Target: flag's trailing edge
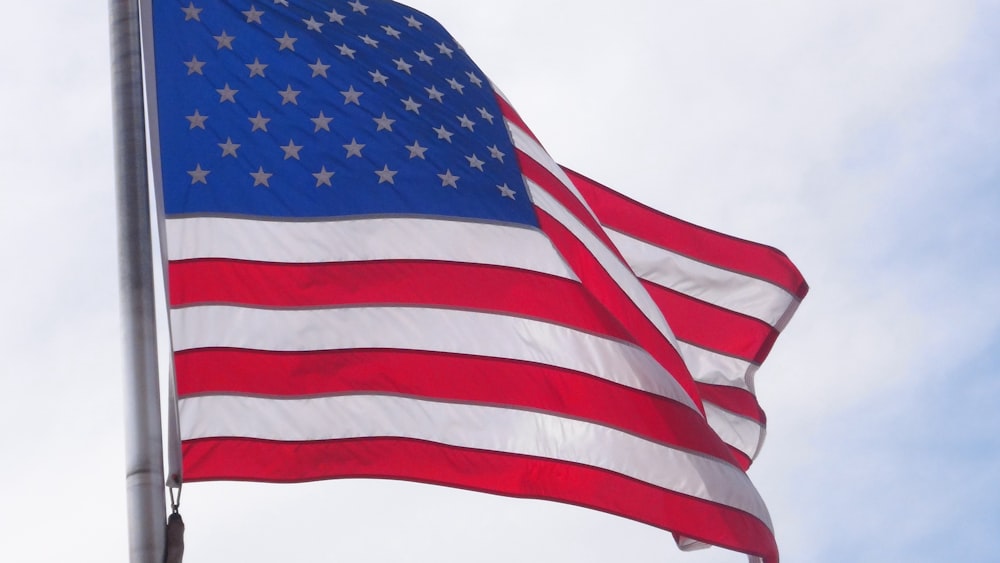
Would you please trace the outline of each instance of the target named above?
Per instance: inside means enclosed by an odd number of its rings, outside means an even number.
[[[732,420],[764,425],[752,393],[752,373],[806,288],[796,272],[773,278],[741,250],[697,249],[707,231],[673,222],[556,165],[509,104],[448,33],[428,16],[392,1],[276,1],[272,3],[151,0],[146,35],[155,166],[161,198],[184,479],[189,482],[222,479],[288,482],[354,477],[403,479],[590,507],[661,527],[683,537],[778,561],[772,526],[763,502],[743,471],[760,443]],[[753,325],[751,336],[716,334]],[[708,285],[684,279],[693,271]]]
[[[753,376],[808,291],[808,285],[790,259],[777,249],[722,234],[675,218],[634,201],[574,171],[566,170],[606,231],[657,304],[677,336],[682,356],[694,379],[711,426],[733,450],[734,456],[746,469],[762,447],[766,419],[755,397]]]

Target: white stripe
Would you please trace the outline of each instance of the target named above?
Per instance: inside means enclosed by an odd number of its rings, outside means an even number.
[[[171,310],[174,351],[218,347],[276,351],[340,350],[360,348],[418,350],[502,358],[551,365],[593,375],[600,378],[670,398],[695,410],[694,404],[673,377],[641,347],[538,320],[482,312],[418,307],[348,307],[328,309],[262,309],[222,305],[204,305]]]
[[[756,458],[762,446],[765,435],[765,428],[756,421],[736,414],[722,408],[708,401],[704,401],[706,416],[709,424],[725,443],[744,453],[752,460]]]
[[[629,267],[622,262],[587,226],[582,223],[558,201],[539,185],[527,178],[525,180],[535,205],[546,212],[563,225],[586,247],[628,297],[653,324],[676,350],[677,341],[661,311]]]
[[[683,341],[678,341],[679,351],[685,362],[694,380],[703,383],[741,388],[754,394],[753,376],[759,366],[738,358],[717,353]]]
[[[530,158],[550,172],[573,194],[596,221],[596,215],[563,168],[552,158],[538,142],[524,131],[515,123],[506,120],[511,136],[511,140],[515,147],[523,152]]]
[[[588,249],[632,301],[669,341],[677,349],[676,338],[658,307],[635,277],[634,273],[585,225],[537,183],[525,177],[525,181],[533,202],[570,230]],[[507,122],[514,145],[558,178],[563,184],[597,221],[596,217],[579,191],[565,172],[538,143],[513,123]]]
[[[489,83],[495,94],[497,95],[507,103],[507,105],[513,107],[510,101],[502,91],[498,88],[496,84],[489,80]]]
[[[378,436],[426,440],[447,445],[554,459],[605,469],[683,494],[732,507],[754,515],[770,527],[771,523],[763,502],[745,474],[735,466],[707,457],[668,447],[604,426],[542,413],[504,408],[439,402],[392,396],[348,395],[303,399],[273,399],[239,396],[205,396],[183,399],[180,403],[183,439],[233,436],[284,441],[335,440]]]
[[[677,546],[681,551],[690,552],[711,548],[711,544],[707,544],[687,537],[677,537]]]
[[[689,296],[729,310],[760,319],[774,328],[796,298],[779,286],[763,280],[700,262],[609,228],[604,228],[633,270],[639,277]]]
[[[227,258],[267,262],[316,263],[403,259],[434,260],[495,265],[531,270],[570,279],[577,279],[543,233],[531,228],[464,221],[417,218],[373,218],[326,221],[303,221],[289,222],[213,217],[167,219],[167,246],[170,260],[205,258]]]

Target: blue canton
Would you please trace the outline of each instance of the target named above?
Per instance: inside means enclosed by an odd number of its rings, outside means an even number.
[[[202,1],[154,0],[157,121],[165,210],[168,217],[208,215],[289,218],[333,218],[346,216],[409,215],[467,218],[538,225],[499,106],[484,74],[440,25],[426,15],[394,2],[372,0]]]

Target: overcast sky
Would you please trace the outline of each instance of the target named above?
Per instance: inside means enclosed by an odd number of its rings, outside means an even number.
[[[758,393],[769,416],[769,439],[751,475],[770,507],[784,562],[996,561],[1000,534],[1000,258],[1000,2],[960,0],[675,1],[413,0],[410,5],[440,20],[508,97],[557,161],[680,218],[781,248],[797,263],[813,289],[757,378]],[[106,2],[55,1],[6,5],[0,27],[0,179],[0,300],[2,463],[0,467],[0,548],[8,561],[126,562],[121,336],[119,323]],[[185,489],[182,510],[188,525],[187,562],[509,562],[737,562],[745,558],[719,549],[682,555],[664,531],[580,508],[397,482],[341,481],[307,485],[195,484]]]

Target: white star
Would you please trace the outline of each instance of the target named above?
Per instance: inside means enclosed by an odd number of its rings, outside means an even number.
[[[440,53],[445,55],[451,59],[454,51],[448,47],[446,45],[443,41],[442,43],[438,43],[434,44],[438,47]]]
[[[223,30],[222,34],[218,36],[212,36],[217,42],[217,50],[222,50],[220,49],[226,48],[233,51],[232,42],[235,38],[234,36],[230,36]]]
[[[516,192],[508,187],[506,183],[505,184],[496,186],[500,191],[502,197],[506,197],[514,201]]]
[[[195,170],[186,172],[192,176],[191,185],[198,183],[207,184],[207,180],[206,178],[210,171],[202,169],[198,163]]]
[[[392,131],[392,125],[396,120],[388,118],[384,112],[383,112],[380,118],[373,118],[377,125],[377,132],[383,130]]]
[[[462,116],[458,116],[457,119],[460,121],[461,127],[466,128],[471,131],[474,131],[474,127],[475,123],[467,117],[464,113]]]
[[[208,116],[201,115],[197,108],[192,116],[186,116],[186,118],[190,123],[189,131],[191,129],[197,128],[206,129],[204,124]]]
[[[231,156],[237,159],[237,151],[241,145],[233,143],[230,137],[227,137],[226,143],[219,143],[218,146],[222,149],[222,153],[221,157]]]
[[[262,185],[269,188],[269,178],[274,175],[271,173],[266,173],[261,166],[257,172],[251,172],[250,174],[254,179],[254,187]]]
[[[249,77],[251,78],[255,76],[265,77],[264,69],[269,65],[260,63],[259,59],[255,57],[254,62],[249,64],[244,64],[250,71]]]
[[[352,49],[345,44],[342,43],[341,45],[337,46],[342,56],[346,56],[354,60],[354,55],[356,51]]]
[[[308,65],[312,71],[312,77],[320,76],[327,77],[326,71],[330,68],[330,65],[327,65],[322,62],[318,57],[315,64],[308,64]]]
[[[404,146],[409,150],[409,158],[416,158],[425,159],[425,153],[429,148],[420,146],[419,142],[415,140],[412,145],[408,145]]]
[[[279,38],[274,38],[279,44],[279,52],[286,49],[293,51],[295,51],[294,44],[298,39],[293,37],[290,37],[287,31],[285,31],[283,37]]]
[[[196,8],[192,1],[187,8],[182,7],[181,9],[185,14],[185,21],[193,20],[200,21],[200,13],[204,10],[201,8]]]
[[[438,176],[442,181],[442,187],[449,186],[453,188],[457,189],[457,181],[461,177],[456,176],[451,173],[449,168],[444,174],[438,174]]]
[[[409,64],[401,57],[392,61],[396,63],[398,70],[411,74],[412,65]]]
[[[311,15],[308,20],[303,19],[302,21],[306,25],[308,30],[319,32],[322,32],[323,23],[319,22]]]
[[[419,31],[422,30],[422,22],[418,21],[414,16],[410,15],[405,17],[408,23],[408,26],[415,28]]]
[[[378,41],[372,38],[367,34],[359,37],[364,43],[370,46],[377,48],[378,46]]]
[[[362,150],[366,145],[357,143],[356,139],[353,137],[351,143],[347,145],[341,145],[348,151],[345,158],[349,158],[352,156],[362,157]]]
[[[261,16],[265,13],[261,11],[257,11],[255,7],[252,4],[250,10],[241,12],[247,17],[247,23],[256,23],[261,24]]]
[[[360,0],[355,0],[352,2],[347,3],[352,7],[353,12],[359,12],[363,15],[366,15],[366,11],[368,7],[360,2]]]
[[[498,147],[494,143],[494,145],[488,148],[490,152],[492,158],[499,160],[502,164],[506,153],[501,152]]]
[[[360,106],[359,98],[364,92],[355,91],[352,84],[347,91],[342,91],[340,92],[345,98],[344,104],[346,105],[350,103]]]
[[[260,130],[267,132],[267,123],[272,119],[270,118],[263,117],[259,110],[256,117],[251,117],[247,119],[253,124],[252,131],[253,132]]]
[[[378,184],[387,183],[394,184],[394,177],[398,172],[389,169],[386,164],[382,170],[376,170],[374,173],[379,176],[379,180]]]
[[[445,140],[451,144],[451,138],[455,133],[450,132],[446,129],[444,125],[442,125],[438,128],[433,129],[438,135],[438,140]]]
[[[429,56],[422,50],[414,52],[417,56],[420,61],[429,64],[427,65],[432,65],[433,57]]]
[[[443,103],[443,93],[439,92],[433,84],[430,88],[425,88],[425,91],[427,91],[429,98],[433,100],[437,100],[439,103]]]
[[[326,171],[324,164],[320,172],[311,174],[316,178],[316,187],[323,185],[332,187],[331,178],[335,173],[331,171]]]
[[[485,162],[479,159],[474,153],[473,155],[465,157],[467,160],[471,168],[475,168],[482,172],[484,171],[483,166]]]
[[[482,80],[473,72],[466,72],[468,78],[471,83],[481,88],[483,84]]]
[[[388,77],[383,74],[378,70],[368,72],[372,76],[373,82],[378,83],[384,86],[387,86]]]
[[[340,24],[340,25],[344,25],[344,20],[345,16],[340,14],[339,14],[335,9],[324,13],[329,17],[329,21]]]
[[[330,131],[329,123],[334,119],[330,117],[326,117],[321,110],[318,116],[310,119],[315,125],[314,133],[323,130]]]
[[[198,61],[197,56],[192,56],[192,60],[183,62],[188,68],[187,75],[195,74],[204,75],[202,70],[206,62],[202,61]]]
[[[384,31],[388,35],[397,39],[401,39],[401,33],[397,30],[388,25],[383,25],[385,26],[381,26]]]
[[[282,98],[282,105],[287,105],[285,104],[291,103],[298,106],[297,97],[302,91],[293,90],[289,83],[285,91],[277,91]]]
[[[490,124],[494,124],[493,123],[494,116],[488,112],[484,107],[478,107],[477,109],[482,117],[487,120]]]
[[[463,94],[464,86],[455,79],[451,78],[446,80],[452,89],[457,91],[461,94]]]
[[[275,5],[280,4],[286,7],[290,7],[289,6],[288,0],[274,0],[274,3]]]
[[[295,145],[294,141],[290,138],[288,145],[280,146],[284,153],[284,160],[289,160],[287,159],[293,158],[300,161],[299,153],[304,146],[299,145]]]
[[[412,96],[404,100],[401,99],[405,107],[405,111],[412,111],[416,114],[419,114],[419,108],[423,105],[413,100]]]
[[[235,94],[239,92],[239,90],[231,89],[228,83],[226,83],[223,89],[215,89],[220,96],[220,103],[227,101],[235,103]]]

